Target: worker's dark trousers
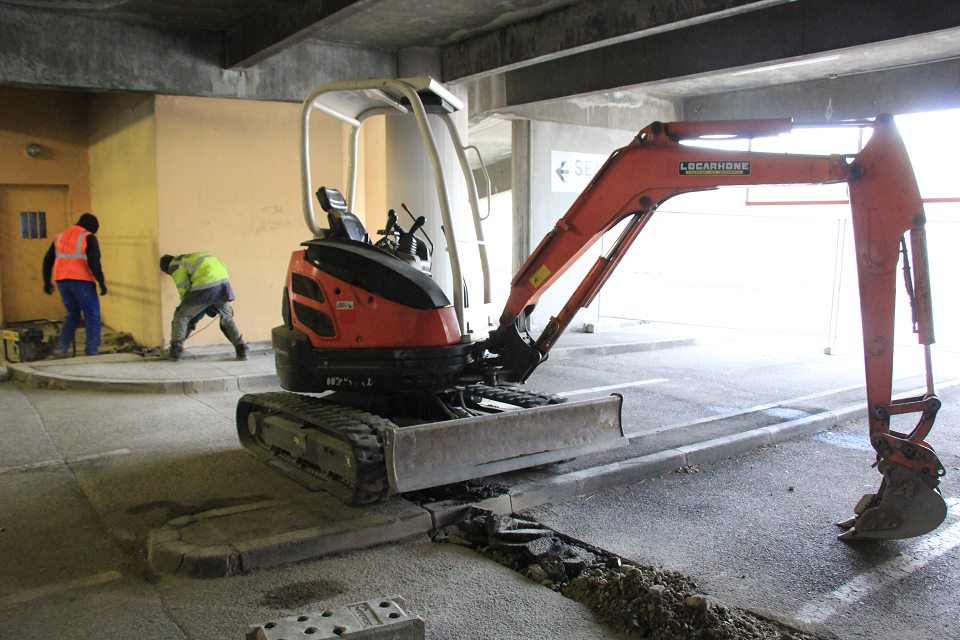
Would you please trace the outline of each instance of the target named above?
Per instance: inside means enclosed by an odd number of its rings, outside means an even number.
[[[234,319],[234,313],[229,301],[213,304],[208,303],[196,304],[182,304],[175,310],[172,322],[171,333],[171,344],[182,343],[186,338],[190,321],[197,315],[202,313],[209,307],[214,307],[219,317],[220,329],[228,340],[235,346],[243,343],[242,334]]]
[[[57,352],[64,355],[72,341],[82,316],[84,322],[86,339],[85,350],[86,355],[97,355],[100,342],[101,325],[100,304],[95,283],[81,280],[61,280],[56,283],[67,312],[57,344]]]

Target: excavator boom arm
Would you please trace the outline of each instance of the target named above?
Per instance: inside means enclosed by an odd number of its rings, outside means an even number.
[[[883,486],[873,499],[874,520],[886,520],[880,525],[849,526],[859,537],[901,537],[890,532],[913,529],[889,522],[906,509],[888,504],[882,518],[875,511],[890,483],[918,482],[933,492],[944,469],[925,439],[940,405],[933,388],[929,349],[934,340],[922,201],[907,153],[891,116],[880,116],[870,124],[874,132],[861,152],[855,156],[778,154],[719,150],[680,144],[682,140],[711,136],[750,138],[792,130],[790,120],[774,120],[652,124],[642,130],[631,144],[615,151],[566,213],[557,222],[516,275],[498,327],[487,344],[505,379],[524,381],[547,354],[579,309],[588,306],[661,203],[676,195],[723,186],[848,183],[850,195],[860,295],[871,442],[883,463],[911,475],[906,479],[886,472]],[[907,231],[913,258],[912,276],[908,282],[919,341],[925,346],[928,386],[925,396],[892,401],[893,331],[897,267]],[[536,342],[521,336],[529,313],[541,295],[599,239],[626,218],[632,218],[611,250],[599,258],[564,307],[550,320]],[[918,425],[909,435],[890,430],[890,415],[921,412]],[[927,515],[918,516],[929,523],[938,517],[939,507],[933,499]],[[910,491],[925,492],[911,484]]]

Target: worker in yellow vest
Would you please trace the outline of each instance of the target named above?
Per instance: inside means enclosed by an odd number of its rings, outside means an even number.
[[[66,316],[54,352],[56,356],[64,356],[73,339],[82,316],[85,329],[85,355],[97,355],[100,343],[101,325],[100,303],[96,287],[99,283],[99,295],[107,295],[107,289],[101,266],[101,253],[96,235],[100,223],[92,213],[83,213],[75,224],[58,234],[45,255],[43,262],[44,292],[53,295],[55,281],[66,310]]]
[[[196,323],[196,319],[206,313],[218,315],[220,329],[229,341],[234,345],[237,359],[247,359],[248,348],[234,319],[234,313],[230,302],[235,299],[226,267],[219,259],[206,251],[175,256],[165,255],[160,258],[160,269],[172,277],[182,300],[173,315],[169,356],[172,360],[179,360],[183,354],[183,342]]]

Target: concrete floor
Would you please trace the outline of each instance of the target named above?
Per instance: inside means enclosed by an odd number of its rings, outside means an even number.
[[[426,621],[427,638],[617,638],[582,606],[460,547],[430,543],[426,536],[227,578],[199,579],[151,573],[144,556],[148,534],[177,516],[266,501],[303,498],[304,491],[243,452],[236,441],[233,412],[240,391],[183,394],[38,389],[9,381],[0,386],[0,615],[0,637],[240,638],[246,624],[397,593]],[[855,423],[690,470],[623,486],[610,486],[567,501],[536,507],[531,513],[565,533],[639,561],[686,572],[718,600],[822,624],[842,638],[960,638],[954,621],[960,613],[956,490],[960,469],[960,393],[949,385],[941,395],[946,403],[931,439],[949,472],[942,489],[952,504],[948,521],[930,536],[909,540],[847,545],[836,541],[833,521],[846,517],[859,495],[879,485],[862,424]],[[555,359],[536,372],[530,386],[580,397],[611,392],[595,388],[618,384],[625,397],[625,430],[642,435],[642,451],[657,449],[657,439],[714,428],[708,418],[741,413],[734,428],[749,428],[752,420],[781,419],[843,405],[861,393],[862,367],[856,355],[827,357],[805,342],[711,339],[700,344],[659,351]],[[935,354],[937,380],[947,383],[960,373],[952,354]],[[913,388],[919,371],[912,358],[898,359],[898,387]],[[582,460],[548,473],[562,474],[593,464]],[[531,482],[543,477],[535,474],[516,481]]]

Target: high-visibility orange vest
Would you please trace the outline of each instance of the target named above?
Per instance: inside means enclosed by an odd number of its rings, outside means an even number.
[[[66,280],[82,280],[95,282],[96,280],[88,264],[86,252],[87,246],[87,237],[91,234],[88,230],[78,225],[74,225],[57,235],[55,241],[55,258],[53,276],[55,281]]]

